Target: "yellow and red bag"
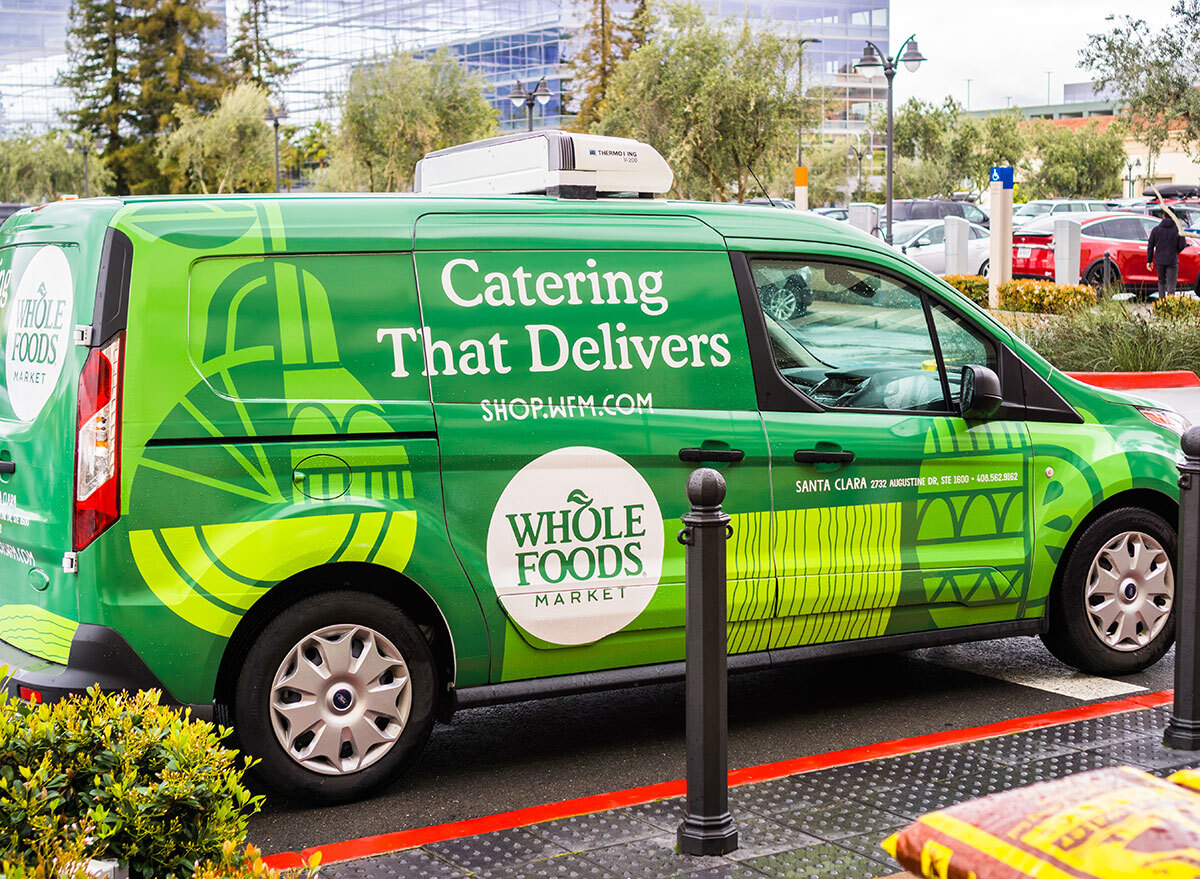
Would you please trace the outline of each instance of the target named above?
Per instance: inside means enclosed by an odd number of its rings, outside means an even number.
[[[925,815],[907,828],[884,841],[883,847],[907,869],[928,879],[1088,879],[1197,879],[1200,875],[1200,772],[1180,772],[1166,781],[1128,767],[1089,772],[1001,793]]]

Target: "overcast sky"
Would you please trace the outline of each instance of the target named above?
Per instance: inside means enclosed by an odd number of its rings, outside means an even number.
[[[1062,101],[1064,83],[1090,80],[1088,72],[1077,67],[1079,54],[1088,34],[1112,27],[1104,19],[1109,13],[1131,13],[1146,20],[1153,32],[1169,23],[1171,0],[932,0],[891,0],[891,38],[893,51],[908,35],[915,33],[922,53],[929,59],[914,75],[901,68],[895,79],[897,105],[912,96],[939,102],[948,94],[967,104],[967,81],[970,77],[970,108],[975,109],[1005,107],[1009,96],[1014,105],[1043,104],[1047,95],[1047,71],[1051,71],[1051,103]]]

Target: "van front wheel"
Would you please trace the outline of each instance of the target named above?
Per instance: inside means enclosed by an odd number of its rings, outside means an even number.
[[[252,771],[271,791],[317,803],[336,803],[365,797],[397,777],[422,749],[433,727],[436,704],[436,671],[430,648],[418,628],[399,608],[373,595],[339,590],[302,599],[266,626],[245,657],[235,690],[234,718],[239,740],[260,761]]]
[[[1072,550],[1057,588],[1051,594],[1049,604],[1049,629],[1043,640],[1057,658],[1083,671],[1100,674],[1132,674],[1153,665],[1167,652],[1174,638],[1174,562],[1177,542],[1174,530],[1161,516],[1147,510],[1129,507],[1110,511],[1087,527]]]

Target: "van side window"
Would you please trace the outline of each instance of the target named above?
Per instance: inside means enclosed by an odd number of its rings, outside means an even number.
[[[958,316],[939,303],[930,301],[930,310],[938,341],[943,364],[946,371],[952,399],[958,399],[962,367],[968,365],[984,366],[992,370],[997,371],[997,357],[994,347],[984,339]]]
[[[751,267],[777,368],[785,379],[821,405],[833,408],[910,411],[952,411],[943,390],[922,294],[867,268],[811,260],[753,259]]]

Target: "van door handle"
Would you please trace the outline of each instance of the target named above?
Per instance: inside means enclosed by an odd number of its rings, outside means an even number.
[[[0,460],[0,474],[11,474],[15,473],[15,462],[10,460]]]
[[[716,463],[737,463],[742,461],[745,456],[744,451],[739,449],[684,448],[679,450],[679,459],[684,462],[693,463],[711,462]]]
[[[849,464],[855,460],[855,453],[846,450],[834,451],[829,451],[813,449],[802,449],[794,451],[794,462],[799,463],[826,463]]]

